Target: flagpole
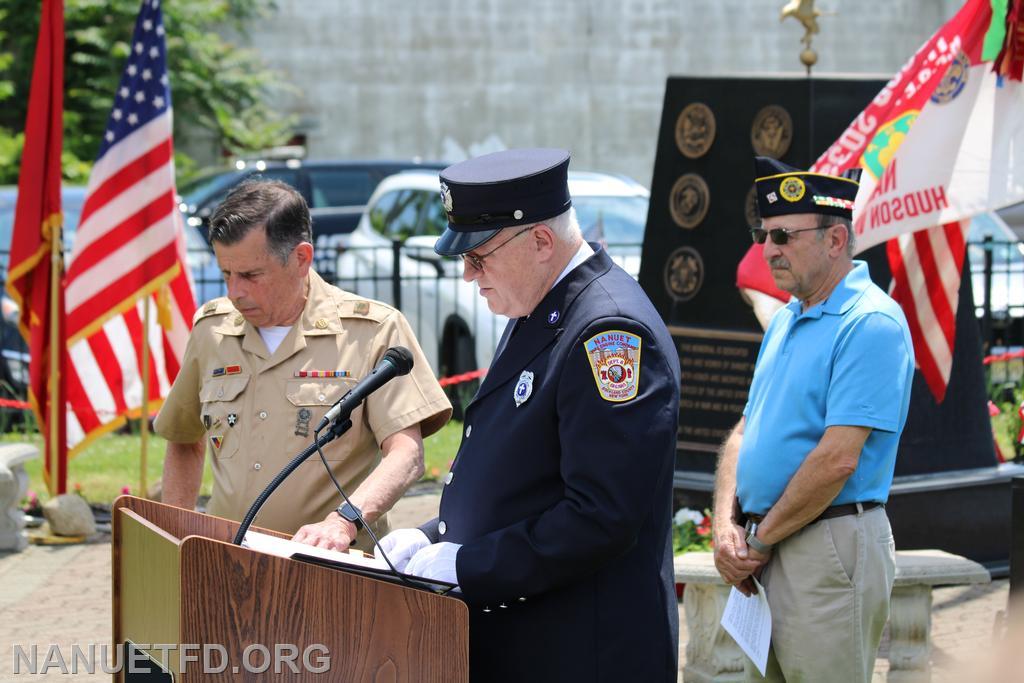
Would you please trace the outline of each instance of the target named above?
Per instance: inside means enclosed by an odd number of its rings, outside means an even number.
[[[50,267],[49,340],[48,415],[48,444],[47,453],[50,475],[48,482],[48,491],[51,498],[58,496],[60,479],[59,466],[59,411],[63,406],[59,405],[61,395],[59,391],[60,373],[60,352],[63,345],[60,333],[60,318],[58,308],[59,302],[62,259],[61,244],[61,226],[59,220],[53,221],[53,217],[47,217],[50,230],[51,269]]]
[[[139,488],[139,497],[148,497],[147,490],[148,435],[148,418],[149,414],[148,403],[150,375],[149,370],[149,343],[148,336],[150,328],[150,298],[148,295],[143,299],[144,305],[143,336],[142,341],[142,386],[141,421],[140,473]]]
[[[808,147],[807,166],[809,167],[815,163],[816,159],[814,143],[815,113],[815,94],[814,79],[811,73],[811,66],[807,66],[808,100]]]

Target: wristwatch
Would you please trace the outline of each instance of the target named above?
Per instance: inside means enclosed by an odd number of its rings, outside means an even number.
[[[764,543],[757,538],[756,534],[758,527],[758,523],[754,522],[750,525],[745,541],[748,546],[764,556],[772,551],[773,545]]]
[[[364,526],[361,517],[362,512],[355,506],[348,502],[346,502],[337,508],[336,511],[342,519],[349,521],[355,526],[357,533],[362,530]]]

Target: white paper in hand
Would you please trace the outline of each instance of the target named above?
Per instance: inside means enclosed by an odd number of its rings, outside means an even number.
[[[771,615],[765,590],[761,584],[754,578],[758,593],[749,597],[745,596],[733,586],[731,591],[720,624],[733,638],[743,651],[753,662],[763,677],[765,673],[771,636]]]

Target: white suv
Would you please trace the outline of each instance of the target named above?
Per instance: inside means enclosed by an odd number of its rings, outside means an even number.
[[[441,378],[487,367],[508,319],[492,314],[472,283],[462,280],[462,259],[440,257],[433,252],[434,243],[447,224],[439,193],[439,177],[437,171],[405,171],[383,179],[374,192],[356,229],[347,235],[337,262],[336,282],[340,288],[396,305],[394,291],[397,283],[401,308],[411,324],[432,368]],[[637,278],[649,198],[648,190],[631,179],[599,173],[569,172],[570,192],[584,236],[591,241],[602,241],[615,261]],[[396,258],[399,268],[397,282],[393,275]]]

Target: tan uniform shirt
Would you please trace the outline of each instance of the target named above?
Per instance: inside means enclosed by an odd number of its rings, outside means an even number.
[[[180,371],[154,425],[155,431],[170,441],[186,443],[207,442],[215,484],[207,512],[239,521],[262,490],[292,458],[313,442],[313,432],[328,408],[374,368],[389,347],[400,345],[411,349],[415,362],[411,373],[388,382],[352,413],[352,429],[322,450],[345,492],[350,495],[380,461],[380,442],[401,430],[419,423],[424,438],[440,429],[451,416],[451,408],[402,313],[389,306],[350,294],[324,282],[316,273],[310,270],[308,298],[303,313],[272,355],[258,332],[225,298],[215,299],[198,310]],[[266,501],[254,524],[292,534],[305,524],[321,521],[342,502],[316,453],[296,469]],[[373,525],[377,533],[387,533],[386,516]],[[317,371],[338,374],[333,377],[308,376]]]

